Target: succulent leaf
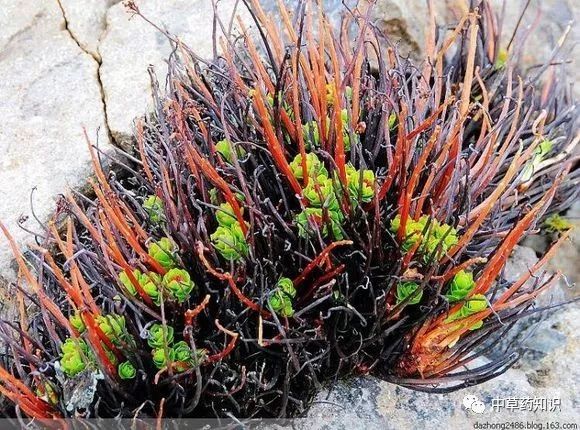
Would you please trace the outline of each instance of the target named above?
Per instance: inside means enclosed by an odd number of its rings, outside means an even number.
[[[355,202],[361,201],[367,203],[371,201],[374,196],[375,186],[375,176],[373,171],[364,169],[361,171],[354,169],[351,165],[351,169],[347,169],[347,176],[349,191],[352,200]]]
[[[158,286],[161,284],[161,276],[153,272],[145,274],[136,268],[132,273],[135,278],[141,287],[145,292],[153,301],[155,304],[160,305],[160,300],[161,298]],[[137,290],[126,273],[123,271],[119,273],[119,279],[121,283],[127,290],[131,296],[137,296]]]
[[[231,205],[227,202],[220,205],[220,209],[216,211],[216,218],[218,222],[219,226],[226,227],[224,228],[229,228],[238,223],[237,217],[235,216],[234,211]],[[242,213],[243,216],[243,208],[240,208]]]
[[[152,358],[153,362],[158,369],[162,369],[166,367],[169,361],[174,361],[174,352],[172,348],[160,347],[152,351]]]
[[[465,318],[482,311],[488,307],[488,303],[486,297],[481,294],[477,294],[469,298],[458,311],[450,315],[445,319],[445,323],[448,323]],[[470,330],[474,330],[479,328],[484,324],[481,320],[470,327]]]
[[[219,226],[214,233],[210,236],[213,244],[216,249],[226,260],[237,261],[247,256],[249,251],[248,245],[240,226],[237,223],[229,227]]]
[[[166,286],[178,302],[182,303],[188,299],[195,286],[188,272],[182,269],[175,268],[170,270],[164,275],[163,280],[164,285]]]
[[[236,154],[238,158],[242,157],[247,153],[242,146],[232,144],[228,139],[224,139],[216,142],[216,150],[229,164],[233,163],[233,151],[232,146],[236,146]]]
[[[118,338],[124,334],[125,328],[125,320],[124,316],[112,314],[102,315],[96,318],[96,322],[102,331],[109,339],[113,340]]]
[[[309,177],[328,176],[328,172],[321,161],[319,159],[314,153],[311,152],[306,154],[306,166]],[[298,154],[289,164],[291,170],[295,177],[300,180],[304,179],[304,175],[302,161],[302,155]]]
[[[75,313],[69,317],[69,320],[72,326],[81,334],[86,330],[86,326],[84,322],[80,313]]]
[[[416,292],[419,287],[417,283],[409,281],[397,284],[396,297],[398,304],[410,297],[413,296],[406,304],[413,305],[418,304],[421,300],[423,295],[423,291]]]
[[[570,229],[573,228],[573,224],[571,223],[565,218],[556,213],[547,217],[543,225],[546,232],[551,233],[561,233]]]
[[[450,302],[454,302],[462,300],[471,292],[475,285],[472,273],[461,270],[454,277],[449,287],[449,290],[446,296]]]
[[[149,346],[154,349],[161,348],[172,344],[174,339],[174,328],[171,326],[159,324],[156,323],[151,326],[148,331],[148,339],[147,341]]]
[[[294,313],[293,305],[292,301],[296,295],[296,290],[291,279],[283,277],[278,282],[275,289],[269,298],[269,305],[276,313],[284,317],[291,317]]]
[[[148,251],[149,255],[155,259],[160,265],[166,269],[171,269],[169,268],[175,267],[176,263],[174,255],[177,251],[177,247],[175,243],[168,237],[163,237],[158,241],[150,243]]]
[[[159,224],[165,220],[164,207],[163,201],[158,196],[154,195],[150,195],[145,199],[143,204],[143,208],[148,215],[150,222],[154,224]]]
[[[308,207],[296,215],[295,220],[298,230],[299,237],[307,238],[316,235],[316,227],[320,230],[323,237],[327,237],[330,235],[339,241],[343,236],[341,226],[344,216],[340,210],[329,210],[312,207]]]
[[[304,195],[308,200],[312,207],[322,208],[323,207],[334,211],[339,210],[338,201],[335,194],[334,189],[333,181],[324,175],[320,175],[316,178],[312,178],[304,190]]]
[[[90,350],[84,340],[78,339],[67,338],[61,346],[61,353],[60,364],[63,371],[67,376],[72,378],[86,369],[91,356]]]
[[[134,379],[136,375],[136,369],[133,364],[129,361],[126,361],[118,365],[118,374],[121,379],[126,380]]]

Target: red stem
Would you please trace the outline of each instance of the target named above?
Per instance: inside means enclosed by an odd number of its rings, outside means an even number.
[[[332,243],[325,248],[316,258],[311,261],[300,275],[293,280],[294,286],[297,286],[303,282],[313,269],[317,267],[325,260],[328,255],[334,248],[345,245],[352,245],[353,242],[350,240],[340,240]]]

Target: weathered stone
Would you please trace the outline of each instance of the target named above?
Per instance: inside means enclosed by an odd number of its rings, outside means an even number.
[[[512,369],[492,381],[447,394],[432,394],[415,391],[394,385],[372,377],[356,378],[338,383],[330,390],[323,390],[317,397],[300,428],[313,430],[318,429],[352,429],[356,428],[379,429],[400,429],[413,427],[428,430],[473,428],[476,422],[497,422],[516,421],[543,422],[547,421],[574,422],[577,418],[577,396],[570,385],[553,385],[549,388],[531,386],[525,373],[519,370]],[[518,399],[526,398],[545,398],[549,400],[561,400],[561,411],[513,411],[492,409],[493,399]],[[463,406],[467,396],[472,396],[483,403],[485,409],[479,414]]]
[[[559,39],[564,33],[567,27],[580,12],[579,2],[571,0],[537,0],[531,2],[520,24],[520,29],[532,29],[526,42],[522,44],[524,49],[524,54],[522,58],[523,65],[530,66],[548,60]],[[502,27],[502,44],[505,48],[510,40],[526,1],[506,2],[505,15]],[[578,53],[572,53],[573,45],[580,40],[580,30],[575,25],[568,38],[568,42],[564,48],[560,60],[568,58],[579,61]],[[503,0],[493,0],[492,4],[497,10],[501,10]],[[571,66],[570,71],[575,69]]]
[[[580,406],[580,395],[575,384],[570,382],[580,380],[580,366],[578,366],[578,357],[580,353],[580,306],[577,302],[564,308],[560,308],[545,324],[553,331],[558,332],[560,336],[566,336],[566,342],[546,354],[536,363],[529,363],[528,367],[524,369],[528,375],[528,379],[537,387],[559,387],[569,392],[570,400],[578,410]],[[546,339],[546,333],[542,333],[542,337]],[[549,344],[547,340],[543,345]]]
[[[568,281],[567,285],[571,285],[576,284],[576,288],[567,288],[566,291],[570,296],[576,297],[580,296],[580,271],[578,267],[580,260],[580,202],[576,202],[565,215],[565,218],[575,227],[571,233],[569,241],[563,244],[559,251],[549,263],[549,267],[554,271],[559,270],[564,273]]]
[[[396,43],[399,50],[402,55],[412,55],[417,58],[421,56],[425,42],[425,29],[427,25],[427,12],[426,3],[424,2],[419,6],[414,1],[384,0],[386,1],[376,2],[373,11],[373,16],[379,27],[392,40]]]
[[[110,129],[115,141],[126,148],[132,141],[134,119],[142,115],[151,108],[151,84],[147,69],[149,65],[153,66],[163,85],[167,71],[165,61],[172,50],[168,39],[155,28],[139,17],[131,17],[121,3],[110,8],[107,14],[107,30],[99,47],[102,59],[101,78],[103,85]],[[212,2],[204,0],[164,0],[161,1],[138,2],[141,12],[160,27],[166,29],[195,50],[196,54],[207,59],[213,55],[212,34],[213,9]],[[239,14],[245,11],[242,3],[234,0],[219,1],[218,12],[227,27],[237,2]]]
[[[90,0],[57,0],[62,8],[66,23],[67,28],[83,50],[89,53],[98,60],[100,60],[100,54],[98,50],[99,41],[105,29],[106,20],[105,19],[106,13],[109,7],[121,0],[100,0],[96,1]]]
[[[39,3],[34,6],[30,0],[3,0],[0,4],[2,12],[0,15],[0,50],[4,49],[5,45],[9,44],[12,39],[16,38],[19,34],[28,30],[37,25],[40,21],[45,22],[48,20],[58,20],[58,10],[54,7],[50,7]],[[27,13],[20,13],[25,10]]]
[[[580,369],[577,364],[577,358],[580,353],[580,305],[574,304],[519,321],[513,331],[518,332],[504,338],[497,347],[499,351],[489,356],[497,359],[506,348],[522,351],[522,356],[516,366],[497,378],[477,386],[446,394],[430,394],[414,391],[381,381],[372,377],[356,378],[338,383],[332,388],[319,393],[304,422],[300,423],[301,428],[312,430],[325,428],[340,429],[362,428],[375,429],[393,429],[408,428],[410,422],[415,427],[427,429],[455,429],[472,428],[476,421],[517,421],[542,422],[554,420],[561,422],[574,422],[578,417],[577,411],[580,404],[580,396],[571,382],[580,379]],[[491,407],[493,399],[518,398],[536,398],[557,399],[561,400],[561,410],[551,412],[535,411],[494,411]],[[508,282],[514,282],[539,260],[534,251],[525,247],[517,247],[509,260],[503,275]],[[484,403],[485,410],[481,415],[467,409],[462,405],[465,395],[472,395]],[[543,299],[542,305],[554,304],[562,300],[564,296],[560,295],[556,298]],[[485,364],[487,359],[478,359],[477,365]],[[574,219],[575,212],[571,210],[570,219]]]
[[[533,29],[525,43],[512,43],[512,49],[523,49],[520,64],[524,69],[548,61],[554,48],[570,23],[580,15],[580,2],[572,0],[532,0],[520,24],[521,29]],[[421,59],[425,41],[425,31],[428,27],[428,0],[383,0],[376,3],[373,15],[376,23],[389,37],[392,41],[397,43],[401,53]],[[505,2],[505,11],[502,28],[500,48],[506,48],[510,40],[524,6],[527,0],[506,1],[500,0],[491,0],[492,5],[499,14],[502,10],[502,6]],[[437,0],[432,2],[437,24],[444,24],[453,28],[468,11],[467,2],[460,0]],[[555,61],[571,61],[577,64],[580,60],[579,51],[573,49],[580,40],[580,29],[577,25],[572,27],[566,43],[557,57]],[[570,66],[565,69],[576,82],[579,76],[578,67]]]
[[[537,263],[538,259],[535,252],[530,248],[519,246],[516,247],[510,256],[507,263],[503,274],[506,281],[511,283],[515,282],[524,274],[530,271],[531,268]]]
[[[17,313],[16,296],[13,290],[14,284],[11,284],[0,276],[0,315],[7,320],[14,320]]]
[[[561,308],[548,310],[540,313],[536,313],[517,322],[513,329],[505,335],[498,346],[497,351],[503,350],[509,347],[520,348],[523,354],[517,367],[528,368],[537,367],[537,362],[555,349],[564,346],[568,341],[568,337],[553,327],[555,315],[562,313],[570,314],[575,317],[579,316],[577,307],[568,306]],[[524,274],[529,271],[538,260],[535,250],[522,246],[517,246],[510,257],[503,272],[503,278],[510,283],[514,283]],[[536,308],[544,308],[567,302],[571,295],[577,294],[577,289],[570,288],[563,279],[549,290],[538,297],[535,304]],[[538,280],[534,275],[522,288],[532,288]],[[568,252],[562,249],[553,258],[558,261]],[[576,274],[577,270],[572,270],[570,266],[564,272]],[[499,357],[499,353],[491,352],[490,357]],[[547,265],[546,269],[554,271],[554,265]],[[548,280],[550,272],[544,275],[544,281]]]
[[[502,273],[503,279],[509,283],[514,283],[523,275],[529,272],[539,260],[534,249],[524,246],[516,246],[514,250],[510,256]],[[539,305],[547,305],[565,301],[566,296],[563,292],[561,283],[547,292],[541,295],[538,299]],[[533,276],[524,284],[523,289],[532,289],[538,281],[537,276]],[[546,273],[543,278],[545,282],[550,277]],[[542,272],[540,270],[538,274]]]
[[[560,289],[564,292],[564,296],[571,298],[580,296],[580,270],[578,270],[578,263],[580,260],[580,203],[577,202],[562,216],[573,225],[573,229],[570,233],[569,240],[563,243],[561,247],[552,259],[548,263],[547,267],[553,271],[560,271],[565,275],[565,280],[560,283]],[[549,235],[534,235],[527,238],[524,243],[527,246],[532,248],[538,253],[544,253],[547,249],[550,242],[556,237],[549,237]]]
[[[29,218],[25,225],[31,230],[39,231],[39,226],[31,216],[30,200],[32,189],[37,189],[33,196],[34,212],[44,222],[53,210],[55,196],[83,183],[88,173],[89,156],[87,144],[83,136],[83,125],[94,140],[99,129],[99,142],[104,148],[109,144],[104,117],[104,111],[97,75],[97,64],[92,57],[81,50],[65,29],[64,20],[57,2],[37,2],[32,0],[20,2],[14,8],[12,0],[1,0],[0,11],[10,10],[9,15],[1,13],[0,32],[3,42],[0,54],[0,101],[0,115],[3,121],[0,133],[0,218],[21,245],[32,237],[17,226],[19,217]],[[0,273],[9,279],[13,273],[8,269],[12,255],[5,239],[0,236]]]

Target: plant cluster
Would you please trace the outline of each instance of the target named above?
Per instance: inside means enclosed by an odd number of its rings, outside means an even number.
[[[464,371],[464,365],[498,344],[497,340],[519,319],[531,313],[535,298],[560,279],[560,275],[539,276],[545,263],[570,233],[554,215],[567,209],[578,195],[577,115],[560,67],[547,65],[526,76],[517,67],[525,34],[501,50],[495,16],[488,2],[482,1],[449,32],[438,31],[432,16],[422,64],[401,57],[392,43],[376,30],[363,7],[345,12],[342,27],[333,30],[319,5],[301,0],[293,14],[281,7],[279,24],[266,15],[258,0],[246,2],[260,32],[251,34],[240,20],[241,37],[222,37],[219,56],[207,63],[175,38],[164,92],[153,77],[154,112],[136,123],[136,152],[116,161],[114,171],[106,172],[99,152],[91,146],[96,178],[91,183],[94,196],[69,195],[43,233],[43,244],[23,255],[2,226],[16,255],[22,281],[15,290],[20,317],[0,322],[0,337],[7,350],[0,367],[0,393],[8,399],[4,414],[55,419],[71,416],[101,417],[286,416],[304,411],[314,390],[339,376],[371,373],[400,385],[433,392],[451,390],[490,379],[514,364],[518,351],[500,351],[493,362]],[[508,257],[523,236],[541,227],[544,220],[554,233],[555,242],[535,266],[511,284],[500,277]],[[70,395],[78,386],[87,387],[82,397]],[[127,2],[132,12],[146,19],[133,2]],[[533,288],[523,286],[534,276]]]

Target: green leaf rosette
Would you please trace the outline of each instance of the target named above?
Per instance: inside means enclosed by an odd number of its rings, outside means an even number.
[[[163,201],[158,197],[154,195],[149,195],[143,203],[143,208],[149,217],[149,221],[154,224],[159,224],[165,220],[164,207]]]
[[[148,331],[148,337],[147,341],[149,346],[154,349],[163,347],[167,345],[172,345],[174,338],[174,331],[173,327],[156,323],[151,326]]]
[[[175,268],[170,270],[164,275],[163,280],[164,284],[172,294],[175,299],[180,303],[182,303],[188,299],[195,286],[188,272],[182,269]]]
[[[121,379],[126,380],[134,379],[136,375],[136,369],[132,363],[128,361],[126,361],[118,365],[118,374]]]
[[[398,304],[406,300],[407,298],[412,297],[406,304],[413,305],[418,304],[421,300],[423,293],[422,291],[416,292],[419,288],[418,284],[414,282],[409,281],[407,282],[402,282],[397,285],[396,295],[397,303]]]
[[[159,240],[160,241],[153,242],[149,244],[148,254],[158,262],[163,268],[168,269],[175,267],[176,263],[174,255],[177,251],[177,246],[170,238],[164,237]]]
[[[461,270],[454,277],[449,287],[449,290],[446,295],[447,299],[451,302],[456,302],[462,300],[471,292],[475,285],[472,273]]]
[[[87,344],[86,344],[84,340],[80,339],[67,338],[61,346],[61,353],[60,364],[63,371],[67,376],[72,378],[85,370],[90,362],[92,355]]]
[[[215,248],[226,260],[236,261],[248,256],[249,249],[241,228],[237,223],[229,227],[219,226],[216,230],[210,237]]]
[[[277,282],[277,287],[270,296],[268,302],[271,308],[278,314],[284,317],[291,317],[294,313],[292,301],[296,295],[296,291],[292,282],[289,278],[282,278]]]

